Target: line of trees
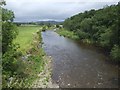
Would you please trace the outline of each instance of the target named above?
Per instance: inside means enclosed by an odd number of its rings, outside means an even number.
[[[64,28],[65,28],[76,33],[79,37],[79,39],[83,42],[84,42],[97,45],[101,47],[105,48],[112,58],[113,59],[119,61],[120,61],[120,3],[119,1],[117,5],[115,5],[107,6],[101,9],[97,10],[91,9],[93,10],[87,11],[83,12],[85,13],[80,13],[77,15],[71,17],[65,20],[65,22],[63,24]]]

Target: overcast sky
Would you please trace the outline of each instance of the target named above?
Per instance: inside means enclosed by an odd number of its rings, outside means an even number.
[[[6,4],[7,4],[5,7],[13,11],[14,11],[15,16],[15,20],[13,21],[24,22],[29,21],[33,21],[50,20],[64,20],[69,17],[79,13],[81,12],[85,12],[83,11],[93,9],[98,9],[104,7],[106,5],[108,5],[117,4],[119,0],[86,0],[88,1],[82,0],[6,0]]]

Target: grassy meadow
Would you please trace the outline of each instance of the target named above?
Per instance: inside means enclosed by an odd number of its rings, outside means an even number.
[[[18,29],[18,34],[16,38],[13,42],[18,44],[20,45],[20,49],[19,47],[18,51],[22,52],[22,57],[26,57],[28,58],[24,58],[24,62],[22,62],[23,60],[19,58],[18,59],[17,61],[19,61],[18,66],[17,74],[25,78],[20,79],[22,78],[17,78],[20,83],[21,81],[21,84],[18,83],[10,85],[13,87],[30,87],[34,81],[38,78],[38,74],[44,69],[44,63],[45,63],[43,59],[44,54],[45,55],[44,51],[40,46],[40,48],[38,47],[42,40],[40,32],[41,32],[41,27],[39,26],[19,26]],[[26,55],[31,55],[29,56]],[[18,76],[14,77],[15,78]]]
[[[14,43],[16,43],[20,45],[20,46],[19,50],[23,52],[24,54],[31,46],[32,41],[33,42],[34,35],[39,29],[40,31],[40,26],[20,26],[19,28],[18,26],[18,31],[19,33],[17,37],[14,41]]]

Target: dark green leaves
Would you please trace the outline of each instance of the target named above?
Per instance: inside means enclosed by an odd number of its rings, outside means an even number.
[[[66,19],[63,25],[64,27],[65,28],[71,31],[73,31],[78,35],[80,40],[82,41],[86,41],[86,40],[90,42],[88,43],[97,44],[99,46],[100,46],[106,49],[107,51],[105,52],[111,52],[111,57],[112,55],[113,59],[116,59],[120,61],[120,59],[119,55],[116,54],[119,53],[120,53],[119,49],[117,52],[118,47],[120,47],[120,2],[116,5],[107,6],[103,8],[98,10],[92,10],[83,12],[85,13],[80,13],[77,15],[73,16],[70,18]]]

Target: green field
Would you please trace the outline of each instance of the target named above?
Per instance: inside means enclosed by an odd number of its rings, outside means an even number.
[[[27,51],[31,46],[31,44],[33,41],[33,37],[36,32],[40,29],[40,26],[22,26],[18,27],[18,29],[19,33],[17,37],[14,41],[14,43],[16,43],[20,45],[20,46],[19,50],[23,52]]]
[[[20,48],[18,49],[18,53],[19,51],[22,52],[22,55],[25,56],[29,53],[31,55],[29,56],[25,59],[24,64],[21,60],[18,59],[16,60],[21,62],[18,62],[18,68],[20,65],[20,69],[19,67],[17,73],[18,73],[22,72],[21,76],[23,77],[24,75],[24,78],[22,80],[18,78],[16,78],[20,81],[18,82],[22,82],[21,84],[17,83],[18,84],[17,87],[19,86],[20,87],[30,87],[34,81],[35,80],[39,77],[37,76],[44,68],[44,63],[45,63],[43,59],[43,57],[45,54],[42,48],[38,48],[37,46],[38,46],[42,39],[41,38],[41,34],[40,36],[39,32],[41,29],[41,27],[39,26],[20,26],[19,28],[18,26],[18,31],[19,31],[17,36],[15,40],[14,39],[14,43],[16,43],[20,45]]]

